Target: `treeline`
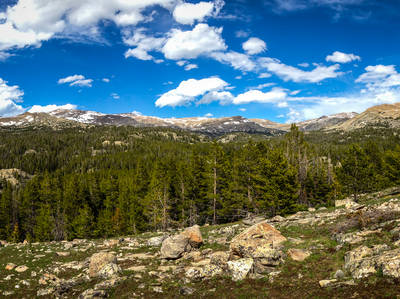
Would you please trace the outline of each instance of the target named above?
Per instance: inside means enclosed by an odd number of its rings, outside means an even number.
[[[377,190],[400,183],[400,148],[393,142],[385,143],[371,142],[330,146],[305,142],[303,134],[294,125],[290,132],[283,137],[264,141],[233,142],[225,144],[208,140],[193,134],[168,130],[121,128],[70,129],[60,132],[38,130],[0,134],[0,168],[19,168],[35,176],[17,188],[6,181],[0,182],[0,239],[41,241],[112,236],[132,234],[148,230],[166,230],[171,227],[182,227],[195,224],[232,222],[252,214],[262,214],[266,216],[284,215],[308,208],[331,204],[339,197]]]

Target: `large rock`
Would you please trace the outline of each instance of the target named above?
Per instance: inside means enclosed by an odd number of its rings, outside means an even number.
[[[200,227],[198,225],[194,225],[194,226],[185,229],[185,230],[182,234],[188,237],[190,245],[195,248],[198,248],[203,243],[203,239],[200,231]]]
[[[99,277],[97,276],[106,277],[110,277],[115,275],[122,270],[120,268],[117,264],[117,259],[115,255],[115,254],[107,252],[101,252],[93,255],[90,259],[89,272],[89,276],[92,277]]]
[[[251,270],[253,266],[253,259],[249,258],[245,258],[234,261],[230,261],[227,263],[228,267],[228,268],[232,276],[232,280],[237,281],[245,279],[248,274]]]
[[[177,259],[181,257],[185,252],[190,252],[194,248],[198,248],[203,242],[202,236],[198,225],[184,229],[186,230],[181,233],[177,235],[169,237],[163,241],[161,248],[161,257],[165,259]]]
[[[266,222],[262,222],[252,226],[233,238],[230,244],[230,248],[231,254],[244,258],[253,258],[257,265],[258,272],[263,272],[263,268],[279,265],[283,260],[282,243],[287,240],[280,232]]]
[[[161,248],[161,258],[166,259],[176,259],[180,258],[183,254],[185,252],[189,252],[191,249],[191,245],[189,244],[189,240],[188,236],[183,234],[173,236],[169,237],[163,241]]]

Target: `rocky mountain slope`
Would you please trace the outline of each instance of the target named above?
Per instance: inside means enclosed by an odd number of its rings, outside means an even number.
[[[336,202],[337,208],[314,208],[286,217],[276,216],[267,220],[261,216],[250,218],[233,224],[196,226],[182,230],[148,233],[116,239],[94,240],[77,239],[72,241],[10,244],[4,241],[0,241],[0,295],[12,298],[31,298],[35,297],[54,298],[176,298],[182,297],[209,298],[357,298],[395,297],[400,291],[399,281],[400,275],[400,200],[396,196],[400,191],[399,187],[363,197],[361,203],[355,203],[350,199]]]
[[[134,113],[114,114],[105,114],[92,111],[72,110],[56,110],[48,113],[25,113],[16,117],[0,118],[0,127],[6,127],[10,128],[15,127],[51,127],[55,129],[78,126],[83,127],[93,125],[127,126],[142,127],[162,127],[179,129],[213,135],[221,135],[234,132],[255,133],[271,136],[281,135],[290,129],[290,124],[283,124],[277,123],[264,119],[249,119],[239,116],[216,118],[201,117],[181,118],[162,118],[151,116],[145,116]],[[350,131],[368,126],[377,127],[383,127],[400,128],[400,103],[374,106],[359,114],[352,112],[335,114],[301,122],[296,123],[300,130],[304,131],[333,130],[339,130]]]
[[[344,130],[348,131],[361,128],[368,126],[377,127],[383,127],[400,128],[400,103],[393,104],[385,104],[371,107],[362,113],[344,122],[340,123],[330,129]]]

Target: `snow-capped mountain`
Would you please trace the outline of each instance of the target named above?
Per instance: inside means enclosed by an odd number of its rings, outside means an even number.
[[[91,111],[87,111],[72,109],[60,109],[45,113],[25,113],[14,117],[4,118],[0,118],[0,126],[5,127],[36,127],[49,126],[56,129],[65,127],[95,125],[127,126],[142,127],[165,127],[185,130],[215,135],[236,132],[256,133],[274,136],[282,134],[290,129],[290,125],[277,123],[264,119],[247,119],[241,116],[237,116],[218,118],[200,117],[178,118],[162,118],[151,116],[146,116],[135,113],[107,114]],[[325,116],[315,119],[297,123],[300,129],[304,131],[323,130],[340,125],[355,117],[357,113],[351,112]]]

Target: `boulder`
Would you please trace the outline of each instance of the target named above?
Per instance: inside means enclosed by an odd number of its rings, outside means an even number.
[[[232,276],[232,280],[237,281],[245,279],[248,274],[252,268],[253,266],[253,259],[249,258],[245,258],[234,261],[230,261],[227,263],[228,267],[228,268]]]
[[[288,255],[295,261],[303,261],[311,255],[311,252],[304,250],[300,249],[296,249],[292,248],[288,250]]]
[[[117,264],[117,259],[115,255],[115,254],[107,252],[101,252],[94,254],[90,259],[89,272],[89,276],[92,277],[99,277],[97,276],[106,277],[110,277],[117,274],[121,270]]]
[[[180,234],[169,237],[162,242],[161,251],[161,257],[164,259],[177,259],[181,257],[186,252],[190,252],[194,248],[198,248],[203,242],[202,236],[198,225],[196,225],[191,227],[187,228]]]
[[[282,243],[287,240],[280,232],[266,222],[262,222],[252,226],[233,238],[230,244],[230,251],[232,255],[236,255],[242,258],[253,258],[256,264],[257,272],[264,272],[264,267],[277,266],[283,261]]]
[[[200,246],[203,242],[203,240],[200,229],[200,226],[196,225],[193,226],[188,228],[186,228],[182,234],[188,237],[190,245],[194,248],[199,248]]]
[[[163,241],[161,248],[161,258],[166,259],[176,259],[180,258],[183,254],[185,252],[189,252],[191,249],[191,245],[189,244],[189,240],[188,236],[183,234],[173,236],[169,237]]]

